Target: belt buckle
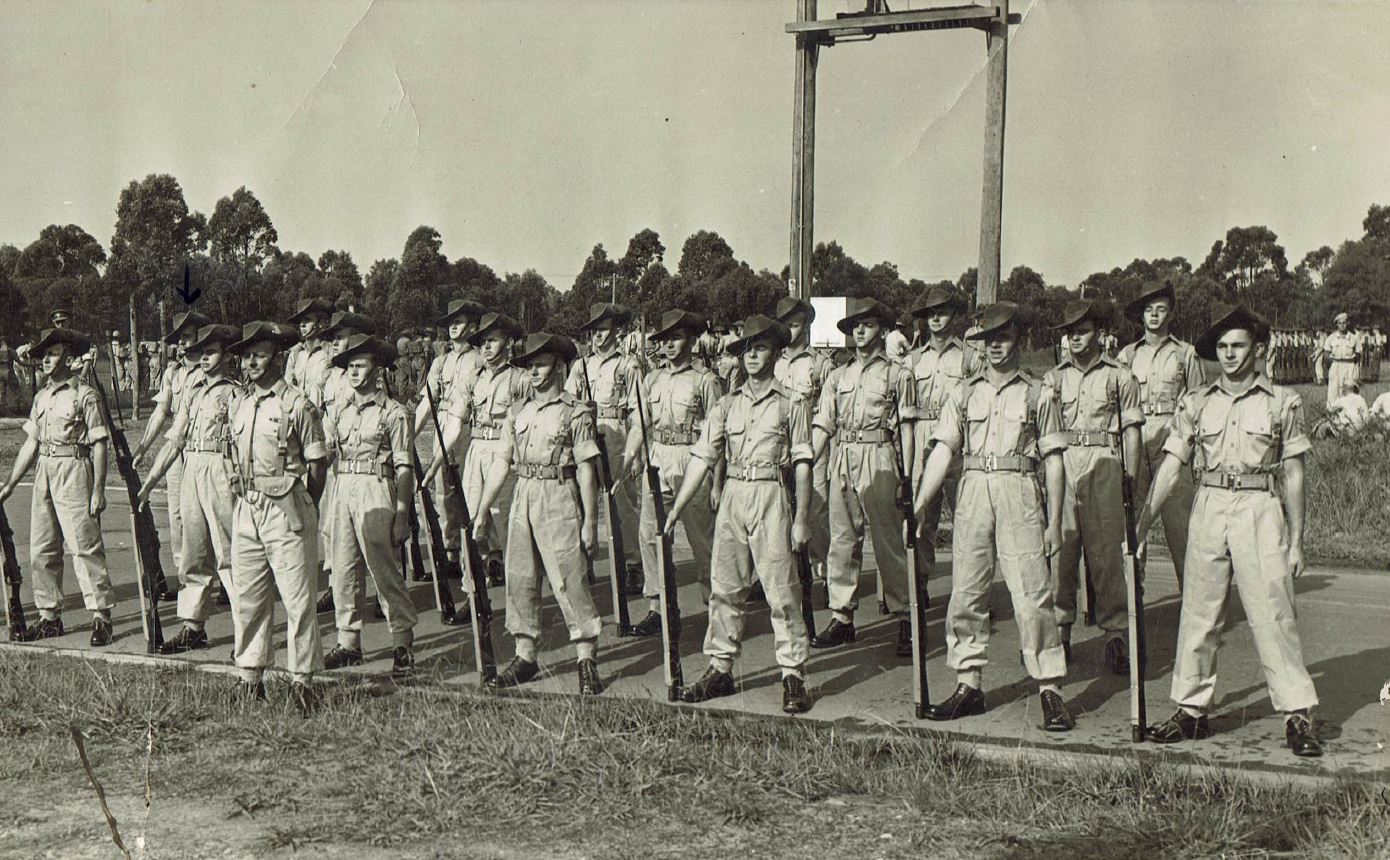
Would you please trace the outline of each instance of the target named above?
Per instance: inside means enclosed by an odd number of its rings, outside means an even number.
[[[1223,476],[1223,480],[1224,488],[1233,491],[1237,489],[1237,483],[1238,475],[1235,473],[1225,473]]]
[[[997,456],[994,454],[990,454],[983,457],[984,466],[983,470],[987,473],[991,473],[995,471],[997,467]]]

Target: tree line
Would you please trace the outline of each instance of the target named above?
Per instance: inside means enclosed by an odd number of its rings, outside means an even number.
[[[667,265],[667,249],[656,231],[644,228],[629,239],[623,255],[613,258],[601,243],[594,246],[570,288],[562,292],[534,270],[502,274],[466,255],[450,261],[442,252],[442,237],[434,227],[420,225],[407,236],[399,257],[374,261],[364,275],[348,250],[330,248],[316,255],[281,248],[271,215],[245,186],[216,201],[210,217],[190,208],[175,177],[155,173],[124,187],[118,198],[116,228],[107,246],[78,225],[49,225],[25,248],[0,244],[0,300],[10,311],[0,318],[0,331],[12,344],[45,326],[51,308],[68,307],[84,330],[125,330],[133,314],[142,337],[157,335],[182,305],[176,295],[188,268],[191,287],[201,290],[200,307],[229,322],[287,315],[298,300],[315,297],[368,314],[395,332],[431,325],[447,299],[466,298],[514,316],[532,330],[576,331],[592,302],[616,299],[651,317],[675,305],[706,315],[719,327],[770,308],[786,290],[788,271],[753,270],[716,231],[698,230],[684,240],[673,272]],[[1372,205],[1363,223],[1363,236],[1309,252],[1292,268],[1275,232],[1266,226],[1232,227],[1197,266],[1183,257],[1132,260],[1128,265],[1089,275],[1075,286],[1048,284],[1042,274],[1025,265],[1016,266],[1001,283],[999,295],[1033,310],[1035,344],[1048,341],[1047,327],[1059,320],[1064,304],[1079,293],[1121,304],[1154,282],[1171,282],[1179,294],[1178,333],[1192,339],[1205,326],[1213,303],[1242,301],[1266,313],[1277,327],[1327,327],[1334,312],[1347,310],[1357,325],[1384,325],[1390,313],[1390,206]],[[902,277],[891,261],[865,266],[834,241],[815,245],[812,262],[813,296],[875,296],[905,313],[932,283]],[[972,267],[948,284],[974,297],[976,272]]]

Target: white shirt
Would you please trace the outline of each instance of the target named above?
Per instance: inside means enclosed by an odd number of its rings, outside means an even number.
[[[1368,407],[1366,401],[1359,393],[1350,392],[1332,401],[1328,409],[1335,417],[1338,423],[1343,429],[1353,432],[1361,430],[1365,426],[1368,416]],[[1384,398],[1384,394],[1377,402]]]

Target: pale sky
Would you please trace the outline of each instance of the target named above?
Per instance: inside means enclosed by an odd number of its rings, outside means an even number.
[[[347,249],[365,272],[374,259],[398,255],[409,231],[423,223],[441,231],[446,256],[473,256],[501,272],[534,268],[566,290],[596,241],[618,257],[633,233],[649,225],[661,234],[673,270],[684,238],[698,228],[716,229],[754,268],[782,269],[788,248],[793,41],[782,29],[794,16],[794,0],[579,0],[540,2],[277,0],[264,2],[0,0],[0,193],[0,242],[27,245],[47,223],[78,223],[109,246],[119,189],[151,172],[172,173],[192,207],[210,214],[217,199],[245,184],[263,201],[287,250]],[[1309,249],[1359,236],[1368,205],[1390,200],[1390,2],[1013,0],[1026,17],[1010,44],[1003,269],[1023,263],[1064,285],[1135,258],[1184,255],[1196,264],[1229,226],[1263,224],[1275,229],[1295,264]],[[975,30],[890,35],[821,51],[815,238],[838,241],[861,262],[895,261],[905,277],[952,278],[977,260],[982,143],[984,36]],[[820,0],[821,18],[849,8],[843,0]]]

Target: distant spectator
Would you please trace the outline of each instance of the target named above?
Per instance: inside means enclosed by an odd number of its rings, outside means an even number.
[[[1327,415],[1314,425],[1314,437],[1322,439],[1354,435],[1365,428],[1371,411],[1365,400],[1359,393],[1360,384],[1352,382],[1345,394],[1328,404]]]

